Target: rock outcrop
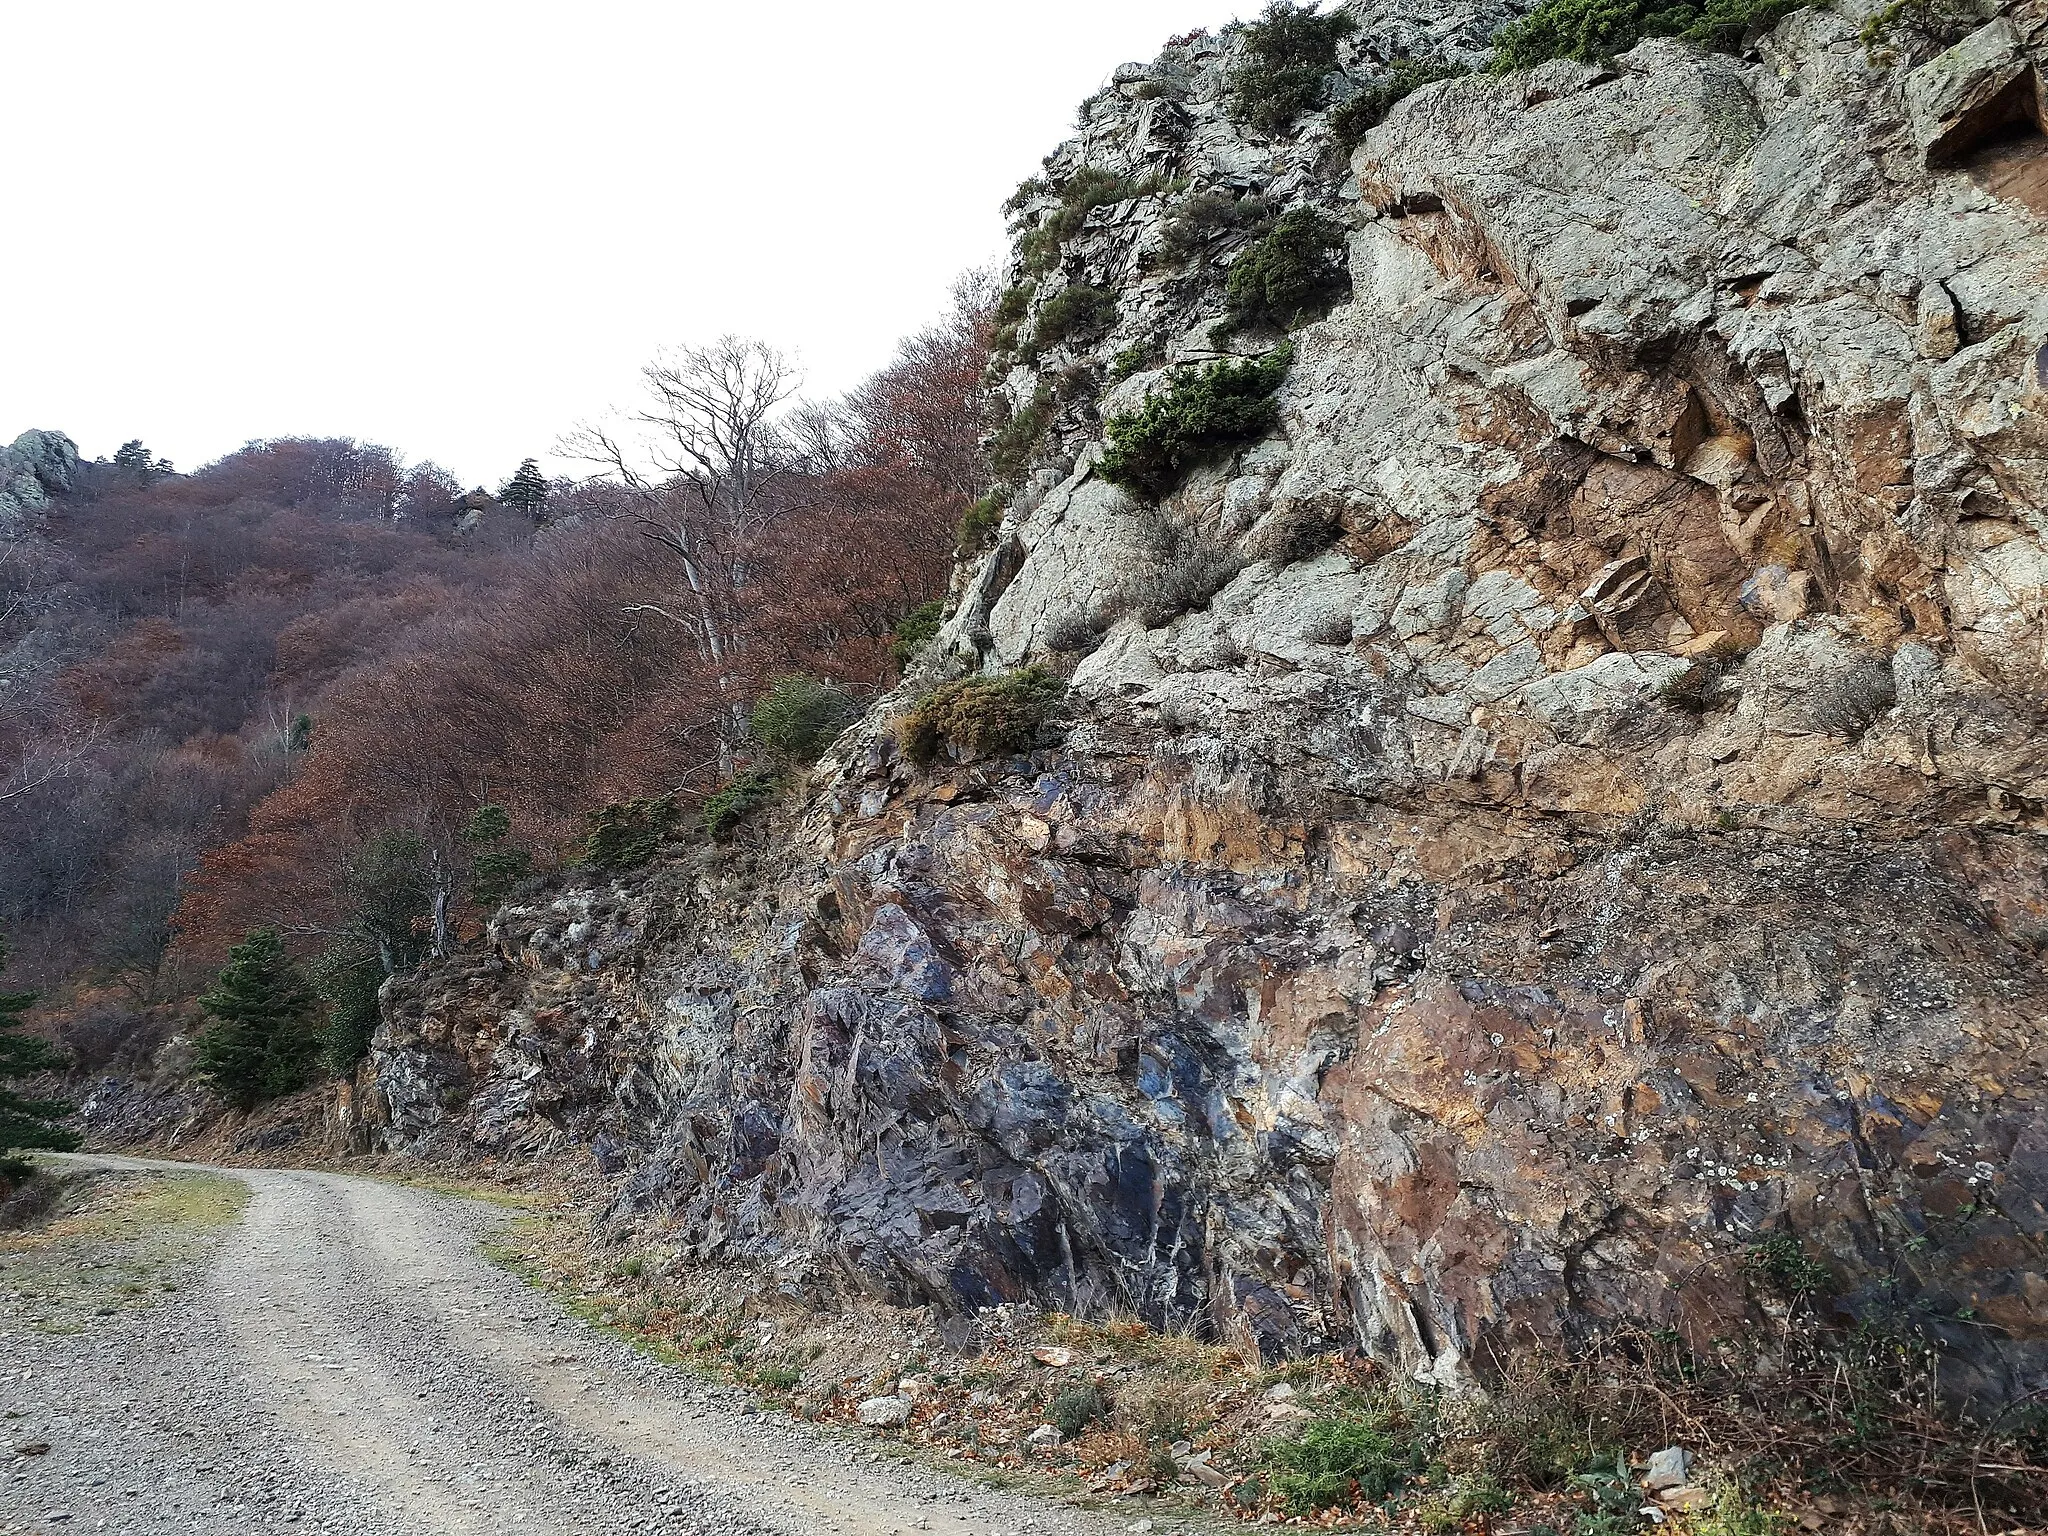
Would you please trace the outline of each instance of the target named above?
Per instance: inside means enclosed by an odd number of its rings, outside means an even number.
[[[1867,41],[1853,15],[1800,10],[1740,58],[1651,41],[1611,64],[1452,79],[1411,95],[1344,160],[1322,114],[1272,143],[1229,122],[1222,87],[1237,41],[1198,38],[1118,73],[1017,215],[1028,237],[1083,168],[1128,179],[1133,195],[1087,212],[1040,275],[1020,329],[1075,284],[1114,296],[1115,323],[1013,369],[1002,389],[1052,422],[990,551],[959,574],[948,623],[906,687],[847,735],[770,825],[667,861],[651,875],[501,912],[486,951],[391,985],[359,1133],[388,1145],[539,1156],[586,1144],[617,1182],[616,1216],[666,1223],[696,1253],[758,1256],[794,1287],[839,1278],[956,1313],[1016,1298],[1252,1335],[1273,1351],[1356,1341],[1425,1380],[1465,1383],[1502,1352],[1632,1319],[1709,1343],[1744,1331],[1755,1245],[1783,1233],[1828,1270],[1834,1307],[1941,1339],[1957,1395],[1990,1401],[2048,1388],[2048,975],[2048,747],[2048,259],[2040,82],[2048,9],[1998,8],[1956,45]],[[1189,256],[1165,232],[1186,198],[1220,190],[1324,209],[1348,226],[1350,298],[1296,333],[1276,429],[1147,509],[1098,474],[1103,422],[1215,350],[1227,271],[1250,236],[1224,230]],[[889,720],[937,678],[1029,664],[1072,672],[1061,725],[1027,755],[917,769],[897,752]],[[1345,65],[1360,80],[1400,53],[1473,62],[1505,11],[1365,9]],[[1249,355],[1279,340],[1250,331],[1221,343]]]
[[[71,490],[80,460],[75,443],[63,433],[32,429],[19,435],[10,446],[0,447],[0,538],[25,530],[30,518],[48,506],[50,497]]]

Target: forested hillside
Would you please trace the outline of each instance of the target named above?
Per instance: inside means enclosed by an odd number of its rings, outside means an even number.
[[[762,344],[730,340],[665,356],[647,368],[637,403],[564,441],[590,464],[588,477],[548,481],[527,464],[491,494],[469,492],[437,465],[349,439],[263,441],[185,475],[131,443],[114,462],[76,464],[66,487],[0,529],[0,922],[16,946],[9,982],[43,991],[43,1013],[82,1070],[139,1065],[178,1027],[235,940],[274,927],[329,1000],[367,1029],[381,977],[459,929],[516,879],[581,857],[588,814],[610,803],[665,795],[682,808],[746,774],[752,702],[778,677],[798,673],[831,685],[817,696],[844,713],[891,674],[893,635],[906,615],[943,592],[962,512],[984,482],[979,387],[987,356],[985,283],[969,280],[948,314],[844,400],[803,401],[794,365]]]

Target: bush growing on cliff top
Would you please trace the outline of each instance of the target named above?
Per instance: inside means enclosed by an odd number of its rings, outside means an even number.
[[[1200,371],[1182,371],[1167,388],[1155,391],[1137,411],[1110,416],[1104,428],[1108,446],[1096,464],[1097,473],[1144,501],[1157,501],[1174,491],[1192,468],[1219,453],[1263,436],[1277,420],[1276,394],[1292,361],[1292,348],[1283,346],[1261,360],[1221,360]]]
[[[1233,329],[1265,324],[1287,331],[1325,313],[1348,292],[1349,278],[1342,259],[1347,240],[1343,227],[1314,208],[1300,207],[1286,213],[1266,236],[1244,253],[1230,269],[1226,290],[1231,308],[1229,323]]]
[[[1562,58],[1596,65],[1625,52],[1647,38],[1677,37],[1717,51],[1737,51],[1748,33],[1769,28],[1801,6],[1798,0],[1582,0],[1544,0],[1532,12],[1495,34],[1492,71],[1503,73]]]
[[[905,755],[920,766],[928,765],[949,747],[964,758],[1004,754],[1026,749],[1057,703],[1063,689],[1057,681],[1037,668],[1029,668],[991,678],[971,678],[948,683],[925,695],[898,724],[898,738]]]
[[[1299,116],[1322,107],[1328,96],[1328,77],[1338,66],[1338,42],[1358,29],[1355,19],[1343,12],[1324,15],[1288,0],[1271,0],[1260,19],[1244,28],[1244,58],[1230,73],[1226,83],[1227,108],[1233,120],[1272,136],[1284,132]]]

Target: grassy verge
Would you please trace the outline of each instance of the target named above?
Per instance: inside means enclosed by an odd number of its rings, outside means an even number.
[[[1889,1536],[2037,1529],[2048,1484],[2048,1425],[1969,1426],[1942,1419],[1932,1391],[1933,1357],[1830,1319],[1812,1275],[1759,1245],[1756,1284],[1776,1305],[1775,1333],[1697,1353],[1666,1334],[1613,1334],[1583,1358],[1523,1359],[1480,1399],[1425,1392],[1352,1353],[1263,1365],[1230,1348],[1153,1330],[1134,1320],[1085,1321],[1008,1307],[979,1315],[970,1341],[945,1333],[932,1315],[846,1296],[799,1264],[762,1271],[687,1263],[674,1249],[602,1245],[564,1211],[528,1213],[508,1226],[490,1256],[582,1319],[662,1361],[748,1388],[766,1405],[982,1482],[1154,1520],[1159,1531],[1257,1525],[1508,1536],[1621,1536],[1649,1528],[1645,1506],[1673,1536],[1790,1536],[1811,1529]],[[1660,1498],[1648,1483],[1654,1453],[1686,1450],[1684,1493]],[[876,1398],[900,1398],[908,1417],[884,1429],[862,1425],[861,1406]]]
[[[179,1289],[193,1264],[203,1257],[217,1233],[240,1215],[248,1200],[247,1186],[235,1178],[205,1173],[134,1173],[97,1171],[40,1175],[58,1180],[53,1202],[42,1218],[21,1230],[0,1234],[0,1319],[49,1333],[83,1332],[101,1318],[148,1305]]]

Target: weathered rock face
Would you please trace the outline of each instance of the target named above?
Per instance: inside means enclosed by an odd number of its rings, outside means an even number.
[[[22,530],[30,516],[46,507],[51,496],[70,490],[79,464],[79,452],[70,438],[61,433],[33,429],[18,436],[10,446],[0,447],[0,537]]]
[[[1846,1311],[1927,1328],[1953,1350],[1952,1390],[1987,1400],[2048,1387],[2047,754],[2037,729],[2048,686],[2048,240],[2039,205],[2041,10],[2009,7],[1948,53],[1900,42],[1874,62],[1852,16],[1800,11],[1745,60],[1648,43],[1614,65],[1451,80],[1410,98],[1339,167],[1320,118],[1274,145],[1229,126],[1218,104],[1227,47],[1202,41],[1123,71],[1049,169],[1168,175],[1344,210],[1353,298],[1299,333],[1276,435],[1196,474],[1161,514],[1097,477],[1098,415],[1068,370],[1149,345],[1165,361],[1207,355],[1232,241],[1187,268],[1161,261],[1166,196],[1096,210],[1038,292],[1084,281],[1117,296],[1117,326],[1006,380],[1013,401],[1063,375],[1067,402],[992,551],[962,577],[924,675],[1050,660],[1086,632],[1057,747],[920,775],[895,754],[887,700],[813,775],[805,802],[731,849],[704,848],[641,881],[500,914],[489,951],[393,986],[366,1104],[384,1141],[542,1155],[585,1143],[618,1178],[619,1213],[667,1222],[699,1251],[754,1254],[956,1310],[1022,1297],[1250,1332],[1275,1349],[1355,1339],[1424,1378],[1461,1383],[1499,1351],[1628,1317],[1709,1340],[1742,1330],[1750,1248],[1783,1231],[1828,1267]],[[1176,603],[1155,561],[1160,517],[1174,519],[1235,577]],[[1351,67],[1417,47],[1414,20],[1372,13]],[[1444,12],[1435,34],[1467,57],[1499,18]],[[1125,409],[1162,381],[1156,367],[1115,385],[1099,410]]]

